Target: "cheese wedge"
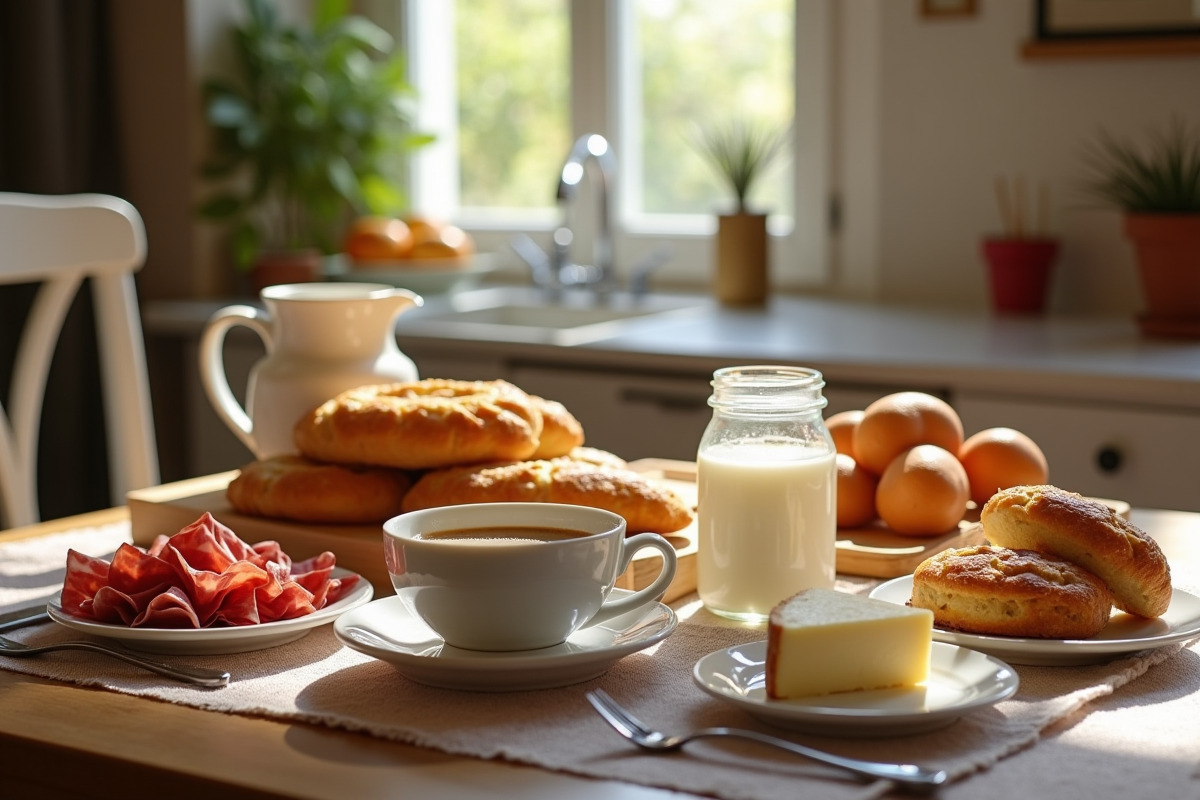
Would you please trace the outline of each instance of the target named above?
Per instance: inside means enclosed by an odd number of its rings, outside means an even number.
[[[860,690],[916,686],[928,678],[931,652],[933,612],[831,590],[810,588],[782,602],[771,611],[768,626],[766,685],[768,698],[786,699]]]

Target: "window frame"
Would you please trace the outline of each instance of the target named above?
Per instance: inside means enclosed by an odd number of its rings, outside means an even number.
[[[717,205],[711,215],[630,214],[630,196],[636,189],[637,153],[622,158],[634,129],[620,110],[631,92],[630,61],[620,49],[633,16],[629,0],[570,0],[571,138],[597,132],[609,140],[619,163],[612,206],[617,277],[626,281],[633,265],[667,248],[672,256],[654,272],[653,286],[691,288],[707,285],[712,277]],[[409,191],[415,208],[453,221],[473,235],[480,251],[498,253],[503,275],[525,277],[529,271],[508,245],[513,237],[526,234],[548,251],[552,232],[561,223],[556,211],[489,214],[458,209],[457,118],[453,95],[444,88],[455,84],[455,64],[452,50],[429,45],[440,36],[453,36],[453,3],[442,0],[376,0],[378,17],[398,34],[409,57],[409,73],[419,97],[418,126],[435,133],[439,140],[414,158]],[[795,23],[793,162],[794,219],[770,219],[770,252],[773,286],[783,289],[811,288],[828,284],[831,278],[831,122],[833,115],[831,84],[833,0],[796,0]],[[555,175],[547,175],[547,195],[552,195]]]

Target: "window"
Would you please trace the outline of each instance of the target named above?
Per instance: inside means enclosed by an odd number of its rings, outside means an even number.
[[[736,119],[792,129],[791,146],[752,195],[753,204],[771,214],[773,272],[779,284],[814,283],[826,275],[827,202],[825,76],[828,0],[507,0],[404,0],[404,32],[421,107],[421,125],[438,135],[438,143],[417,155],[412,192],[414,208],[454,220],[475,234],[483,249],[503,249],[509,237],[526,232],[544,246],[565,213],[578,234],[591,226],[587,200],[566,213],[556,206],[557,178],[573,141],[584,133],[600,133],[610,140],[618,165],[612,201],[618,272],[665,245],[673,255],[655,274],[664,283],[704,284],[708,279],[714,216],[732,207],[732,197],[692,146],[698,127]],[[574,246],[590,247],[587,229]]]

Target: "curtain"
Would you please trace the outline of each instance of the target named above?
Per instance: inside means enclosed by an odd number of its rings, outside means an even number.
[[[0,191],[54,194],[93,192],[122,195],[109,51],[107,0],[3,0],[0,4]],[[110,506],[98,361],[90,295],[85,285],[68,315],[49,375],[39,442],[39,503],[44,520]],[[34,286],[0,287],[0,402],[8,407],[12,367],[21,326],[34,294]]]

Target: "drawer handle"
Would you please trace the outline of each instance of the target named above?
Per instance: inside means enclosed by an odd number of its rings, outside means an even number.
[[[1123,456],[1120,450],[1112,446],[1104,446],[1096,453],[1096,463],[1101,472],[1113,474],[1119,471],[1123,460]]]
[[[661,409],[671,411],[694,411],[708,408],[707,396],[701,397],[686,394],[637,388],[623,388],[620,392],[621,401],[627,403],[657,406]]]

